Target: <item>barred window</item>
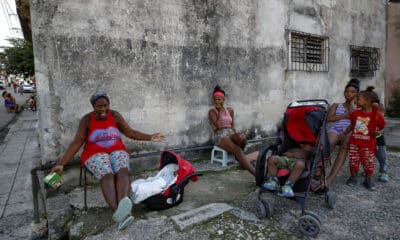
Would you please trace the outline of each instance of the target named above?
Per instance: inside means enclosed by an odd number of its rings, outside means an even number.
[[[309,71],[318,72],[329,71],[329,41],[327,37],[320,36],[294,31],[289,31],[289,53],[288,70],[301,71]]]
[[[375,76],[375,71],[379,69],[380,61],[380,53],[378,48],[365,47],[361,46],[356,46],[350,45],[350,76],[355,77],[366,77]]]

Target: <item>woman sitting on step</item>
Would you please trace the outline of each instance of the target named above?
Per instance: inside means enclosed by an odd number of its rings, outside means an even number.
[[[63,166],[76,154],[83,144],[85,145],[81,156],[82,166],[84,166],[100,180],[101,190],[106,201],[114,212],[112,217],[114,221],[118,223],[118,228],[122,229],[129,225],[134,219],[131,215],[132,203],[128,196],[129,186],[130,182],[129,175],[129,154],[127,149],[121,139],[121,133],[127,137],[132,139],[146,141],[155,141],[157,142],[165,140],[165,136],[158,133],[149,135],[132,129],[124,119],[120,113],[114,110],[110,109],[110,101],[108,95],[104,92],[97,92],[89,99],[93,107],[93,111],[83,116],[81,120],[76,134],[72,142],[64,154],[58,161],[51,171],[63,174]]]
[[[224,107],[225,92],[221,87],[217,85],[214,90],[212,95],[214,103],[214,108],[210,109],[208,113],[209,120],[212,127],[214,131],[214,144],[224,149],[229,153],[234,155],[239,162],[239,164],[253,175],[255,176],[256,171],[254,166],[249,162],[252,160],[256,160],[258,155],[258,151],[248,155],[244,154],[243,149],[246,142],[246,138],[244,134],[236,134],[236,131],[234,127],[234,112],[232,108],[228,107]]]

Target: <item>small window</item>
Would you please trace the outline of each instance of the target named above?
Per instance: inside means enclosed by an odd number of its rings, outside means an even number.
[[[323,72],[329,70],[329,42],[327,37],[324,37],[305,33],[294,31],[289,32],[289,62],[288,70],[301,71]]]
[[[377,48],[366,47],[358,46],[354,46],[350,45],[350,65],[351,63],[350,70],[350,76],[355,77],[366,77],[375,76],[375,72],[379,69],[380,57],[379,49]]]

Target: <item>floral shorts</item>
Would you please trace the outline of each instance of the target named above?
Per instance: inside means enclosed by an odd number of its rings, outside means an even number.
[[[214,136],[213,141],[215,145],[219,145],[222,139],[223,138],[227,136],[230,136],[235,133],[234,132],[231,128],[225,128],[221,129],[215,132]]]
[[[105,153],[99,153],[92,156],[86,161],[85,165],[88,170],[94,174],[96,178],[100,180],[103,177],[107,174],[115,174],[122,168],[128,168],[129,171],[129,165],[128,161],[130,156],[127,152],[122,150],[118,150],[110,153],[111,154]]]

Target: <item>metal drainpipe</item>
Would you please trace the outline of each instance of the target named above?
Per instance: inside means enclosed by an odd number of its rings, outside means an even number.
[[[34,220],[35,224],[40,222],[39,210],[38,199],[38,195],[40,188],[40,183],[38,178],[37,171],[50,170],[57,162],[50,162],[45,164],[35,167],[31,169],[32,190],[33,200]],[[176,149],[169,149],[172,151],[177,152],[175,153],[194,151],[211,149],[214,145],[210,146],[201,146]],[[129,158],[135,158],[152,156],[156,155],[160,155],[163,151],[154,151],[156,152],[151,152],[140,154],[131,154]],[[269,138],[265,138],[253,140],[249,140],[248,143],[261,142],[267,140],[275,139],[277,137],[271,137]],[[80,165],[80,162],[74,162],[76,163],[67,164],[65,167],[73,166],[76,165]],[[43,204],[45,207],[44,200],[44,196],[42,196]]]

